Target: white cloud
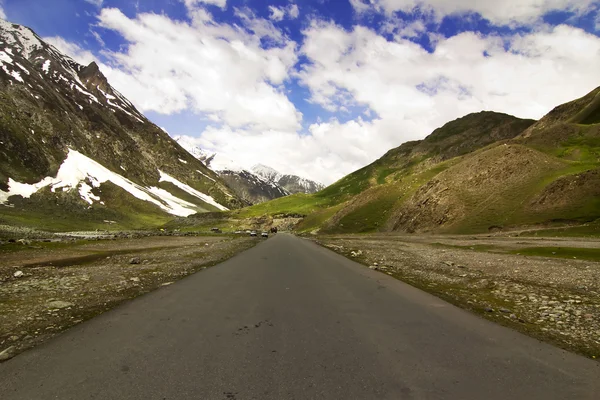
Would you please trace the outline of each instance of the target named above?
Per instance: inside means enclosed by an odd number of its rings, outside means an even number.
[[[297,5],[298,4],[292,4],[288,7],[287,11],[288,15],[291,19],[295,19],[298,18],[300,13],[299,8]]]
[[[141,14],[135,19],[130,19],[117,9],[103,9],[99,17],[101,26],[117,32],[124,37],[128,44],[127,51],[104,54],[114,61],[114,68],[105,68],[105,73],[110,81],[143,111],[154,111],[165,114],[171,114],[186,110],[202,113],[235,128],[250,126],[255,129],[295,130],[299,128],[302,116],[283,92],[281,86],[289,77],[289,73],[297,59],[295,42],[288,39],[268,21],[257,18],[248,10],[237,10],[236,14],[253,33],[241,27],[215,23],[206,11],[201,9],[191,14],[191,23],[174,21],[163,15]],[[267,40],[273,45],[266,49],[262,48],[260,40]]]
[[[72,58],[77,62],[83,65],[88,65],[97,58],[89,51],[84,49],[78,45],[72,42],[67,41],[61,37],[56,36],[54,37],[47,37],[43,38],[44,41],[56,47],[59,51],[68,56]]]
[[[285,15],[285,8],[281,7],[269,6],[270,16],[268,17],[272,20],[277,21],[281,21],[284,19]]]
[[[204,4],[213,5],[224,9],[226,6],[227,0],[182,0],[188,9],[193,9],[197,7],[202,4]]]
[[[342,124],[336,120],[310,125],[308,134],[300,135],[292,131],[267,131],[255,132],[247,130],[234,130],[227,127],[222,128],[208,127],[199,137],[187,138],[205,150],[218,153],[226,158],[232,159],[241,166],[249,168],[257,163],[268,165],[284,173],[291,173],[317,180],[326,183],[331,183],[350,172],[360,168],[373,161],[374,155],[380,155],[389,150],[396,141],[394,137],[387,137],[385,132],[393,131],[386,121],[366,122],[359,118]],[[397,126],[409,130],[414,127],[409,123]],[[416,137],[405,136],[410,140]]]
[[[597,73],[600,68],[600,39],[577,28],[561,26],[525,35],[515,35],[505,38],[464,33],[448,39],[441,39],[434,53],[429,53],[418,45],[403,39],[393,42],[364,27],[357,27],[350,33],[330,23],[315,23],[305,33],[307,37],[302,50],[312,63],[299,73],[302,82],[312,91],[312,101],[332,109],[355,104],[369,107],[383,120],[399,119],[414,121],[419,136],[425,135],[444,123],[465,114],[485,109],[505,112],[522,117],[539,118],[557,104],[571,100],[588,92],[600,83]]]
[[[296,4],[290,4],[289,6],[285,7],[268,6],[270,13],[269,18],[274,21],[282,21],[287,16],[288,19],[294,19],[298,18],[300,13],[299,8]]]
[[[396,11],[411,12],[418,8],[421,12],[432,13],[439,18],[447,15],[474,12],[478,13],[495,24],[501,25],[512,24],[528,24],[536,21],[545,14],[554,10],[565,10],[577,13],[583,13],[590,10],[590,8],[598,0],[472,0],[350,0],[351,4],[358,13],[363,13],[369,10],[376,10],[391,13]]]
[[[304,31],[304,41],[300,49],[268,20],[257,18],[248,8],[234,11],[242,22],[238,25],[217,24],[206,9],[199,7],[188,12],[192,22],[174,21],[163,15],[142,14],[132,20],[113,8],[100,13],[100,25],[123,36],[127,44],[120,52],[104,53],[113,63],[100,66],[112,84],[143,110],[167,114],[194,111],[205,117],[208,127],[195,132],[194,127],[171,134],[193,134],[197,144],[247,167],[260,162],[286,172],[298,174],[329,183],[369,163],[390,149],[408,140],[422,138],[444,123],[472,112],[492,110],[530,118],[539,118],[558,104],[580,97],[600,84],[600,38],[573,27],[537,25],[537,31],[501,37],[466,32],[450,38],[425,32],[423,24],[397,22],[381,29],[394,35],[391,41],[369,28],[358,26],[349,31],[332,23],[314,22]],[[341,111],[360,105],[371,122],[358,117],[346,122],[318,120],[301,133],[301,115],[287,97],[284,85],[291,75],[310,90],[310,101],[332,111]],[[80,60],[89,60],[94,56],[80,48],[51,38],[55,44]],[[430,53],[407,38],[427,33],[433,41],[436,50]],[[310,62],[294,73],[294,67],[301,54]],[[267,50],[260,45],[264,40],[270,43]]]
[[[0,18],[5,20],[7,19],[6,14],[4,10],[4,6],[3,2],[5,1],[1,0],[0,1]]]
[[[101,7],[103,5],[103,1],[105,0],[85,0],[86,2],[96,6],[97,7]]]

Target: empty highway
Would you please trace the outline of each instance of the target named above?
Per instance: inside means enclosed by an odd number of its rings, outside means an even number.
[[[46,343],[0,365],[0,399],[208,399],[213,400],[358,399],[600,399],[600,369],[598,363],[545,344],[482,319],[379,272],[373,271],[308,241],[286,234],[280,234],[221,264],[129,302],[69,330]]]

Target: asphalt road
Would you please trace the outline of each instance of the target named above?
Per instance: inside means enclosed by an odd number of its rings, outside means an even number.
[[[0,399],[11,399],[277,399],[596,399],[600,399],[600,369],[598,363],[558,349],[481,319],[385,275],[368,269],[307,241],[283,234],[279,235],[219,265],[137,299],[71,329],[47,343],[0,364]]]

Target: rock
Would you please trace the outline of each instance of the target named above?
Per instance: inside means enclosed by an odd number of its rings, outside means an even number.
[[[454,262],[449,261],[446,261],[442,263],[444,264],[451,267],[454,266]]]
[[[373,263],[374,266],[378,266],[379,264],[376,262]]]
[[[379,268],[375,265],[371,266],[370,265],[369,269],[374,270],[378,270]]]
[[[19,270],[17,271],[12,275],[16,278],[19,278],[23,276],[24,274],[21,270]]]
[[[11,346],[1,352],[0,353],[0,362],[8,360],[13,357],[14,357],[16,348],[13,346]]]
[[[486,307],[483,309],[487,312],[494,312],[494,309],[490,307]]]
[[[517,319],[517,318],[516,314],[510,314],[509,318],[510,317],[512,319]]]
[[[74,306],[74,304],[69,302],[57,300],[47,303],[48,307],[48,308],[55,309],[62,309]]]
[[[138,257],[134,257],[130,259],[129,263],[132,264],[140,264],[141,262],[140,258]]]
[[[30,245],[31,243],[31,241],[26,239],[19,239],[17,242],[23,245]]]
[[[130,281],[135,282],[140,282],[140,278],[138,277],[132,277],[131,279],[130,277]]]
[[[511,311],[505,308],[501,308],[499,311],[503,313],[510,313]]]

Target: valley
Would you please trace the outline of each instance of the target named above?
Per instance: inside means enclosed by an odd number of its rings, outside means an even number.
[[[171,136],[142,113],[110,84],[97,62],[81,65],[26,27],[0,20],[0,362],[45,342],[24,355],[23,361],[61,345],[85,359],[96,347],[76,349],[64,337],[91,343],[110,354],[107,370],[130,371],[112,342],[122,344],[132,359],[137,345],[165,360],[174,351],[178,356],[173,372],[205,361],[186,350],[188,345],[200,354],[212,354],[219,368],[263,365],[281,372],[278,351],[296,360],[308,354],[325,354],[333,362],[294,363],[308,382],[315,367],[373,365],[372,382],[394,368],[402,368],[403,357],[385,357],[393,352],[408,354],[415,364],[428,369],[426,353],[444,367],[441,373],[453,386],[451,362],[460,348],[464,376],[473,374],[472,357],[486,365],[488,350],[505,371],[516,360],[526,372],[544,370],[570,384],[576,381],[563,373],[563,357],[584,372],[600,355],[600,86],[582,97],[557,106],[537,121],[488,110],[468,114],[444,124],[420,140],[404,141],[413,132],[398,132],[393,147],[378,153],[378,159],[326,186],[292,169],[273,169],[264,154],[255,154],[256,162],[244,167],[220,153],[201,148],[193,137]],[[568,354],[487,322],[491,321],[580,355]],[[346,388],[351,373],[328,370],[339,380],[330,390]],[[469,356],[470,342],[472,338],[485,352]],[[249,231],[269,232],[280,231],[265,238],[249,237]],[[521,378],[518,368],[509,370],[507,383]],[[428,385],[413,376],[415,390],[427,391]],[[577,393],[578,389],[564,384],[565,393]],[[219,124],[223,115],[204,116]],[[107,321],[128,334],[106,328]],[[390,393],[405,393],[392,383]],[[361,360],[352,359],[355,344]],[[235,396],[219,387],[219,395]],[[539,359],[532,343],[545,355]],[[256,367],[259,381],[264,371]],[[364,149],[351,149],[362,156]]]

